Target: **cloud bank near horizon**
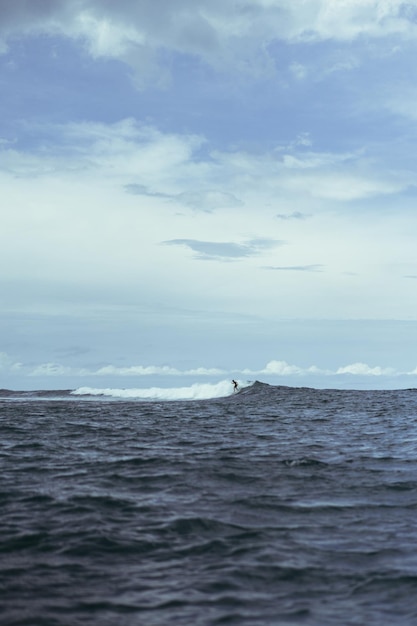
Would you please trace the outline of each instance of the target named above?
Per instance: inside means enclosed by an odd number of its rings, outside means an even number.
[[[144,377],[157,376],[180,377],[215,377],[231,375],[281,377],[293,377],[308,376],[312,378],[319,376],[332,377],[336,376],[379,377],[417,376],[417,367],[410,371],[400,371],[391,367],[373,366],[360,362],[341,366],[335,369],[324,369],[313,365],[306,367],[302,367],[288,363],[282,360],[271,360],[263,368],[257,369],[248,368],[238,369],[228,369],[199,367],[187,369],[181,369],[167,365],[138,365],[124,366],[106,365],[93,369],[83,367],[79,368],[55,363],[45,363],[34,366],[13,361],[11,357],[3,352],[0,356],[0,372],[7,373],[19,373],[26,377],[62,377],[66,376],[79,377]]]

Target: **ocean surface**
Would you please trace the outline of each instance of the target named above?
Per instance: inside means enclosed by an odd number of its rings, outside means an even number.
[[[232,395],[230,381],[216,390],[226,396],[184,400],[160,399],[161,392],[83,389],[72,392],[0,392],[0,624],[10,626],[162,626],[174,624],[196,626],[223,625],[394,626],[417,625],[417,390],[342,391],[272,386],[257,382]],[[191,397],[214,394],[194,388]]]

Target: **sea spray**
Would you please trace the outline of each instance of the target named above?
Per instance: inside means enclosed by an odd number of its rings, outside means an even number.
[[[118,399],[159,400],[201,400],[219,398],[228,396],[234,394],[233,384],[228,380],[224,380],[217,383],[196,383],[190,386],[165,388],[160,387],[142,388],[127,388],[123,389],[111,388],[101,388],[81,387],[71,392],[72,395],[83,396],[103,396]],[[241,389],[250,386],[251,382],[238,381]]]

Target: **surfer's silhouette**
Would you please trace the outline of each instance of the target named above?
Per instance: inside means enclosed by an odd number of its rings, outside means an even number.
[[[232,379],[232,383],[234,388],[234,392],[237,392],[238,390],[238,385],[237,381],[233,380]]]

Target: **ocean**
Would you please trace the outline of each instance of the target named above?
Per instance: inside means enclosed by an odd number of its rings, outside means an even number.
[[[349,391],[282,387],[257,382],[232,395],[230,381],[211,388],[173,391],[79,389],[75,391],[0,392],[0,624],[10,626],[163,626],[168,625],[305,626],[403,626],[417,624],[417,390]]]

